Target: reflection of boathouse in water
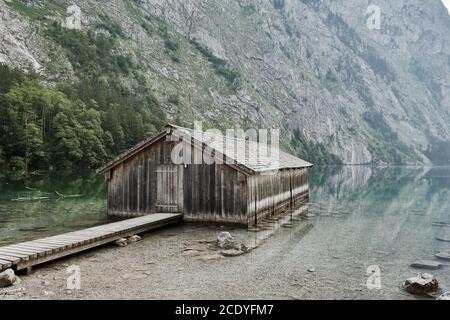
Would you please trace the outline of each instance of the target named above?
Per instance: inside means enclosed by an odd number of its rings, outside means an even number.
[[[159,213],[183,213],[184,220],[240,224],[250,226],[255,224],[258,220],[274,214],[293,204],[300,199],[309,196],[308,180],[308,169],[313,165],[280,150],[268,156],[269,161],[261,161],[258,150],[265,150],[267,155],[268,147],[252,141],[226,137],[226,143],[222,135],[201,132],[168,124],[164,130],[137,145],[97,171],[108,178],[108,215],[123,218]],[[200,153],[200,160],[207,149],[214,164],[200,163],[194,160]],[[230,141],[232,146],[245,146],[246,153],[242,155],[237,152],[229,152]],[[178,153],[183,161],[175,164],[172,155]]]

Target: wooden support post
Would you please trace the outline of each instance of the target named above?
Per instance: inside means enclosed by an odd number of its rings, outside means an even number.
[[[33,271],[32,266],[29,266],[25,268],[17,271],[16,273],[19,275],[26,275],[24,276],[30,275]]]

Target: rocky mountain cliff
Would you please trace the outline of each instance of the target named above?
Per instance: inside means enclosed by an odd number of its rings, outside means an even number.
[[[71,25],[78,13],[68,8],[75,3],[80,9],[80,29],[73,32],[92,32],[116,37],[112,49],[117,60],[114,66],[131,66],[116,76],[135,95],[150,95],[158,100],[169,121],[191,126],[194,120],[202,120],[210,126],[225,128],[237,125],[246,128],[281,127],[284,148],[311,161],[332,163],[335,155],[346,164],[427,163],[435,159],[450,138],[450,41],[450,17],[440,0],[402,0],[396,1],[378,0],[375,8],[370,0],[121,0],[37,1],[0,0],[0,63],[24,69],[32,68],[43,76],[50,88],[63,79],[70,82],[89,72],[78,59],[85,53],[74,50],[73,42],[52,31],[57,24],[65,28],[78,28],[77,24]]]

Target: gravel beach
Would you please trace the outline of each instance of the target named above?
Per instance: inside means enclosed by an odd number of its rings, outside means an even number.
[[[378,299],[387,298],[408,299],[412,297],[402,291],[399,284],[380,290],[368,290],[366,286],[367,277],[365,266],[338,257],[311,251],[311,245],[308,240],[312,225],[304,221],[295,221],[283,227],[265,228],[270,231],[261,238],[261,232],[250,232],[246,230],[223,227],[209,227],[182,223],[178,225],[145,234],[141,241],[122,248],[112,244],[35,268],[31,275],[21,277],[20,283],[5,289],[0,289],[0,299],[44,299],[48,300],[69,299]],[[222,231],[228,231],[238,240],[248,244],[258,243],[259,247],[247,254],[236,257],[224,257],[214,243],[217,236]],[[68,266],[80,266],[81,274],[81,290],[67,290]]]

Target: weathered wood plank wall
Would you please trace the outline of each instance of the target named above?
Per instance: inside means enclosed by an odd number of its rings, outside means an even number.
[[[201,164],[187,166],[184,171],[184,220],[229,223],[247,224],[246,176],[228,166],[217,164],[213,165]]]
[[[158,171],[172,171],[183,172],[183,166],[177,166],[172,164],[171,157],[171,151],[175,143],[166,141],[164,138],[111,170],[108,188],[108,215],[122,217],[131,217],[160,212],[182,212],[183,202],[183,196],[179,194],[182,190],[183,174],[170,175],[166,177],[167,190],[160,183],[160,198],[158,199]],[[169,201],[178,205],[176,210],[171,209],[167,206]],[[158,200],[167,202],[168,203],[158,203]]]
[[[303,169],[291,169],[278,171],[276,174],[251,176],[247,178],[248,190],[247,208],[248,216],[248,225],[254,225],[259,220],[274,214],[285,206],[293,204],[296,199],[308,194],[309,190],[308,181],[308,172],[306,168]]]

